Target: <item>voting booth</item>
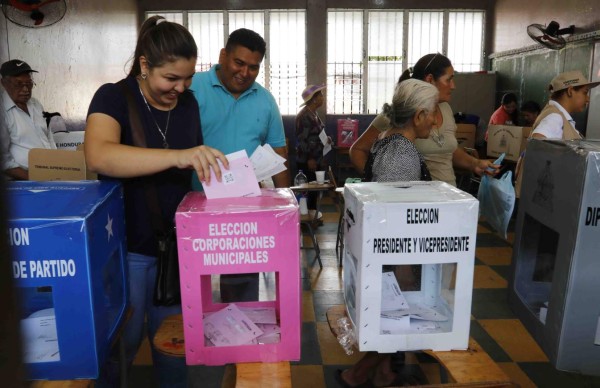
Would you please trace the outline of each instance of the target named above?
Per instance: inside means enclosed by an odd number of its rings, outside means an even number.
[[[25,366],[28,379],[64,380],[97,378],[101,366],[107,358],[111,344],[125,315],[127,292],[125,257],[126,253],[123,196],[120,184],[102,181],[66,182],[15,182],[7,183],[6,197],[9,204],[8,235],[12,261],[12,271],[21,304],[21,331]]]
[[[600,141],[568,140],[534,140],[529,141],[524,167],[523,181],[513,249],[512,272],[509,287],[509,304],[557,369],[591,375],[600,375],[600,257]]]
[[[176,220],[182,299],[186,359],[187,365],[223,365],[227,363],[292,361],[300,359],[301,295],[299,209],[293,192],[288,189],[261,189],[261,196],[218,199],[207,199],[203,192],[190,192],[179,205],[176,215]],[[221,303],[219,298],[213,298],[212,282],[216,275],[257,273],[262,281],[266,272],[275,274],[275,299],[231,303]]]
[[[398,182],[394,183],[366,183],[346,184],[344,192],[345,208],[345,233],[343,277],[345,302],[360,351],[390,352],[431,349],[436,350],[466,349],[468,345],[478,210],[478,202],[474,197],[443,182]]]

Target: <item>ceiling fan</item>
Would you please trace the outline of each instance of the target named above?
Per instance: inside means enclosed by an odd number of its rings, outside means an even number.
[[[556,21],[552,21],[546,26],[539,24],[532,24],[527,27],[527,32],[530,37],[537,42],[551,49],[556,50],[563,48],[566,44],[566,39],[561,35],[568,34],[573,34],[575,29],[574,24],[566,28],[560,29],[560,25]]]
[[[23,27],[34,28],[49,26],[58,22],[63,18],[67,10],[66,0],[2,0],[2,10],[5,17],[12,22]]]

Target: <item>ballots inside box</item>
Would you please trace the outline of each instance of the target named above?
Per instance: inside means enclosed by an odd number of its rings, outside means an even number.
[[[470,195],[442,182],[391,182],[387,183],[362,183],[346,184],[344,194],[346,209],[345,214],[343,279],[346,308],[356,336],[359,350],[386,352],[432,349],[437,350],[466,349],[468,345],[478,207],[478,201]]]

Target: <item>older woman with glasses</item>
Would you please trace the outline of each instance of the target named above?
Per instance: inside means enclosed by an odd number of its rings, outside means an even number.
[[[4,89],[2,93],[2,113],[4,118],[0,123],[0,138],[2,162],[2,169],[9,178],[16,180],[28,180],[28,155],[30,149],[35,148],[55,149],[56,147],[52,132],[48,129],[46,121],[43,115],[43,108],[40,102],[32,96],[32,90],[35,84],[30,73],[36,72],[26,62],[19,60],[11,60],[2,64],[0,68],[1,82]]]
[[[449,102],[454,88],[454,69],[449,59],[441,54],[428,54],[419,59],[413,68],[408,69],[400,76],[399,83],[407,79],[418,79],[429,83],[435,86],[439,93],[438,108],[436,112],[436,123],[433,127],[427,139],[416,139],[415,145],[424,158],[433,180],[443,181],[456,186],[456,178],[454,172],[454,167],[474,172],[480,176],[484,173],[495,174],[499,171],[499,166],[494,165],[491,161],[475,158],[459,147],[455,136],[456,126]],[[369,151],[381,132],[390,128],[389,120],[384,115],[378,115],[368,128],[350,148],[350,159],[357,170],[363,174]],[[489,172],[488,167],[492,168],[493,172]]]

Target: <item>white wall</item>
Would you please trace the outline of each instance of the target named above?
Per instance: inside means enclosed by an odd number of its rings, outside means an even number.
[[[494,26],[494,43],[492,53],[515,49],[536,44],[527,34],[526,29],[528,25],[535,23],[546,25],[553,20],[557,21],[562,29],[571,25],[575,25],[575,35],[600,30],[600,2],[596,0],[530,0],[526,1],[518,0],[496,0]]]
[[[138,12],[136,0],[115,0],[89,1],[67,0],[67,12],[64,18],[56,24],[41,28],[27,28],[19,26],[9,21],[0,12],[0,64],[12,58],[25,60],[34,69],[40,72],[33,77],[37,85],[33,92],[34,96],[41,101],[46,111],[59,111],[67,121],[81,128],[85,119],[90,100],[99,86],[107,82],[115,82],[124,77],[129,68],[137,37],[138,23]]]

